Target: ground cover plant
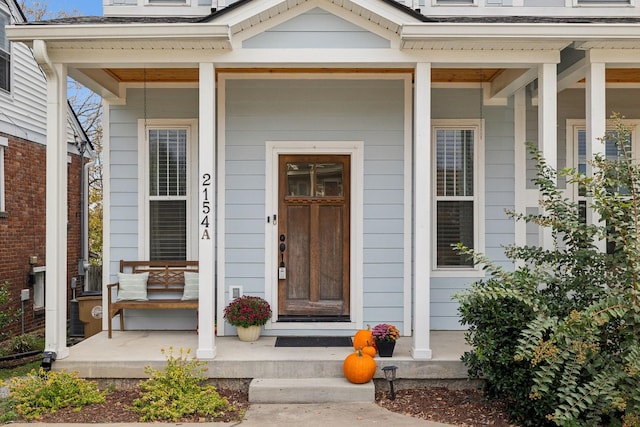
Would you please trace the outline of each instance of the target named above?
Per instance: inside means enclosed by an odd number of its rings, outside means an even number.
[[[78,410],[87,404],[104,402],[105,392],[99,391],[96,384],[78,377],[76,373],[70,373],[63,371],[54,371],[46,372],[41,369],[29,373],[23,377],[15,377],[10,380],[9,385],[10,392],[8,405],[21,417],[26,420],[37,420],[44,414],[48,412],[54,412],[62,408],[70,407]]]
[[[180,349],[176,357],[173,353],[173,347],[168,351],[162,350],[167,358],[167,362],[164,372],[148,367],[144,371],[151,377],[141,383],[142,396],[133,402],[133,408],[140,416],[140,421],[151,421],[164,420],[177,421],[186,416],[194,415],[203,417],[216,418],[222,417],[225,412],[233,409],[229,402],[217,392],[215,386],[203,384],[206,378],[203,374],[206,370],[204,363],[190,357],[190,350]]]
[[[76,372],[33,370],[25,373],[24,369],[7,371],[14,375],[5,382],[10,393],[5,397],[0,396],[0,423],[22,420],[50,423],[63,422],[112,422],[159,421],[190,422],[225,421],[237,421],[241,419],[249,402],[238,392],[226,391],[221,395],[213,386],[204,384],[204,363],[190,357],[191,351],[180,349],[176,356],[171,347],[168,352],[163,351],[168,360],[163,371],[146,367],[146,373],[150,376],[135,388],[116,390],[113,386],[100,391],[95,383],[78,377]],[[230,403],[229,399],[239,402],[237,409]]]
[[[467,340],[474,348],[462,357],[471,375],[487,379],[487,394],[505,399],[512,418],[522,425],[598,426],[603,425],[631,427],[640,425],[640,305],[638,299],[640,292],[640,168],[630,153],[630,131],[624,127],[620,117],[615,117],[618,126],[605,139],[617,148],[617,158],[598,157],[593,161],[594,174],[590,178],[573,170],[555,171],[547,165],[539,152],[530,149],[538,165],[536,184],[541,194],[541,213],[533,215],[509,212],[516,220],[534,223],[551,231],[552,243],[544,247],[508,246],[505,253],[514,262],[515,270],[504,269],[479,254],[464,248],[458,248],[483,265],[488,277],[474,284],[470,290],[457,296],[463,323],[469,326]],[[596,220],[589,224],[585,221],[585,205],[567,199],[556,183],[559,177],[565,177],[569,185],[576,185],[594,210]],[[600,249],[606,240],[607,251]]]

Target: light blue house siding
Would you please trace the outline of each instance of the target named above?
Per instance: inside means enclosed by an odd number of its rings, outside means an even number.
[[[110,176],[110,242],[109,250],[110,260],[109,270],[111,283],[116,282],[119,269],[119,260],[139,260],[138,237],[139,224],[138,201],[138,121],[145,118],[150,119],[193,119],[198,117],[198,89],[127,89],[127,105],[111,105],[110,110],[109,138]],[[160,311],[150,310],[139,311],[129,310],[125,316],[125,327],[129,329],[196,329],[196,319],[194,311],[176,310],[164,310]]]
[[[457,89],[437,88],[432,91],[432,119],[484,119],[485,176],[484,180],[485,198],[485,242],[484,253],[498,264],[511,269],[510,264],[504,255],[503,245],[514,243],[514,222],[506,216],[505,209],[514,209],[514,125],[513,98],[510,98],[507,106],[482,106],[480,89]],[[467,277],[434,277],[431,281],[431,328],[438,330],[462,329],[458,317],[458,303],[452,299],[454,294],[465,289],[476,279]]]
[[[224,288],[240,284],[246,294],[264,295],[265,278],[265,141],[364,141],[363,280],[364,324],[392,322],[403,330],[410,326],[404,324],[404,191],[404,136],[405,117],[404,80],[378,80],[324,79],[309,80],[277,79],[227,79],[225,90],[225,230],[225,271]],[[513,242],[513,223],[503,212],[514,207],[513,175],[513,105],[484,107],[480,110],[479,91],[471,89],[433,89],[433,119],[454,119],[483,118],[485,122],[485,254],[501,263],[505,262],[501,244]],[[143,90],[129,89],[127,106],[112,106],[110,132],[111,215],[110,270],[111,281],[115,281],[119,259],[138,259],[138,120],[145,118]],[[198,89],[148,89],[146,95],[146,118],[198,118]],[[431,307],[433,329],[459,329],[457,305],[451,296],[469,285],[475,279],[455,277],[432,278]],[[181,329],[196,327],[193,313],[177,311],[146,313],[129,312],[127,328],[170,328]]]
[[[227,80],[226,93],[226,227],[226,286],[242,285],[245,293],[262,295],[264,290],[265,164],[265,141],[364,141],[364,254],[364,323],[392,322],[403,328],[404,195],[404,117],[405,111],[404,80],[342,80],[330,79],[308,80],[257,80]]]
[[[320,8],[316,8],[291,19],[243,42],[243,48],[343,48],[389,48],[391,44],[388,40],[370,32],[354,24],[332,14]]]

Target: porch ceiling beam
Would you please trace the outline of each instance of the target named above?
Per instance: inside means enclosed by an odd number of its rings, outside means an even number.
[[[80,70],[72,67],[69,71],[69,76],[101,96],[102,98],[111,99],[116,99],[121,97],[121,93],[119,82],[102,69],[94,68]]]
[[[523,87],[535,80],[537,77],[537,68],[532,68],[528,69],[506,69],[491,82],[490,99],[500,99],[507,98]]]
[[[558,81],[557,85],[558,93],[572,86],[581,80],[585,78],[587,70],[588,65],[586,59],[583,58],[572,65],[558,75]]]
[[[475,68],[527,68],[537,66],[537,63],[558,63],[560,59],[559,51],[552,50],[536,51],[527,50],[519,51],[492,51],[454,50],[450,51],[434,50],[360,49],[244,49],[235,51],[219,49],[207,53],[208,59],[223,67],[275,67],[308,66],[325,67],[366,67],[393,66],[405,68],[411,67],[416,63],[428,60],[437,68],[468,68],[471,64]],[[150,49],[133,49],[129,50],[111,49],[50,49],[50,56],[55,61],[68,64],[72,67],[108,67],[139,66],[144,63],[146,67],[165,66],[177,67],[186,66],[194,67],[202,60],[203,52],[198,50]],[[330,63],[324,58],[333,58]]]

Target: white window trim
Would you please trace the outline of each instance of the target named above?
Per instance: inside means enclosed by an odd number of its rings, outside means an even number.
[[[0,213],[6,212],[5,185],[5,157],[6,147],[8,147],[8,138],[0,136]]]
[[[479,264],[471,267],[437,267],[437,203],[438,199],[436,185],[437,174],[436,163],[436,130],[441,129],[472,129],[475,135],[474,154],[474,247],[476,252],[485,253],[485,188],[484,183],[485,179],[484,144],[484,119],[439,119],[431,121],[432,131],[432,175],[431,179],[432,191],[432,233],[433,237],[431,245],[432,267],[431,277],[484,277],[484,272]]]
[[[578,132],[582,130],[586,130],[586,121],[583,119],[566,119],[566,150],[567,168],[578,168]],[[640,126],[640,119],[624,119],[620,122],[631,132],[632,148],[632,155],[634,159],[640,159],[640,143],[638,133]],[[583,197],[579,197],[577,189],[577,185],[566,185],[566,194],[569,199],[574,201],[587,200]],[[612,120],[607,120],[606,127],[607,131],[615,129],[615,122]]]
[[[144,0],[144,6],[160,7],[163,6],[185,6],[190,7],[191,5],[191,0],[174,0],[163,2],[154,2],[154,0]]]
[[[582,0],[572,0],[572,7],[583,8],[590,8],[597,7],[595,8],[610,7],[636,7],[636,0],[626,0],[612,1],[600,0],[596,2],[583,3]]]
[[[439,7],[460,7],[479,6],[479,4],[480,0],[472,0],[472,2],[468,3],[461,2],[459,3],[442,2],[442,0],[431,0],[431,2],[432,6]]]
[[[45,309],[46,303],[46,294],[45,296],[46,288],[46,282],[45,284],[46,276],[45,277],[46,270],[46,266],[41,266],[37,267],[33,267],[33,271],[36,276],[36,283],[34,284],[33,299],[33,311],[41,311]],[[36,297],[36,287],[41,287],[40,291],[41,295],[38,297],[42,299],[42,304],[37,304]],[[37,283],[40,278],[41,282]]]
[[[12,93],[13,83],[13,62],[14,55],[13,48],[13,44],[10,40],[9,43],[8,51],[9,57],[9,88],[7,89],[0,88],[0,94],[9,95]],[[0,10],[0,13],[5,13],[9,19],[10,24],[12,20],[10,11]],[[6,31],[3,28],[2,31]]]
[[[192,187],[197,186],[198,166],[198,131],[196,119],[138,119],[138,216],[139,220],[138,225],[138,259],[149,259],[150,254],[149,233],[150,214],[149,205],[150,199],[149,194],[148,163],[149,149],[147,137],[149,129],[187,129],[187,157],[188,177],[186,198],[187,202],[187,260],[194,259],[198,252],[197,219],[197,212],[198,192]]]

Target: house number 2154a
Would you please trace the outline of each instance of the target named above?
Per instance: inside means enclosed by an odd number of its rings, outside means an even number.
[[[201,211],[203,215],[200,223],[202,229],[201,240],[211,240],[210,231],[209,233],[210,221],[209,216],[211,212],[210,190],[211,186],[211,174],[206,173],[202,175],[201,189],[202,187],[202,202]]]

